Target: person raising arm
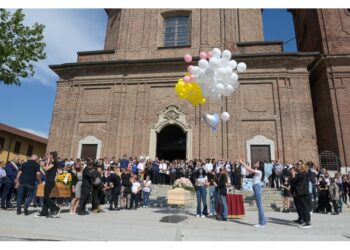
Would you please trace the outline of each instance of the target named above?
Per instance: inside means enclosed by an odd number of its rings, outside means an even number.
[[[242,159],[240,159],[240,163],[247,169],[247,171],[254,174],[253,179],[253,187],[254,195],[257,207],[258,207],[259,219],[259,224],[255,225],[255,227],[260,228],[265,228],[266,222],[262,205],[262,196],[261,181],[262,173],[259,168],[260,168],[260,164],[257,164],[252,168],[248,166],[244,163]]]

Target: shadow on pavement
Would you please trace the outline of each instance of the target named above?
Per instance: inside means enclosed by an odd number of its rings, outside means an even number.
[[[268,217],[267,220],[268,218],[268,223],[283,225],[285,225],[295,227],[295,224],[289,220],[281,219],[280,218]]]
[[[250,227],[254,225],[255,224],[247,223],[242,221],[234,220],[229,220],[230,222],[242,225],[245,225]]]
[[[162,217],[162,220],[161,218],[160,222],[167,223],[178,223],[183,221],[189,218],[187,217],[189,216],[177,215],[169,215],[171,216],[166,216]]]

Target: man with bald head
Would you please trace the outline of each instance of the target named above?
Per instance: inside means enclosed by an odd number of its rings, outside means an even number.
[[[20,215],[21,213],[21,208],[23,200],[25,200],[24,209],[24,214],[28,216],[28,208],[33,198],[36,179],[41,184],[41,176],[40,167],[38,163],[38,155],[32,155],[30,159],[23,164],[21,169],[18,173],[16,181],[17,193],[17,214]]]

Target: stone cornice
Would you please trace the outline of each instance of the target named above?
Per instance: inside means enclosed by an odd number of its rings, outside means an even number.
[[[162,59],[140,60],[123,60],[90,62],[67,63],[59,65],[50,65],[50,68],[63,79],[70,79],[77,76],[110,75],[120,75],[125,77],[130,74],[138,74],[151,73],[155,74],[170,73],[184,73],[187,67],[182,58],[166,58]],[[306,67],[311,64],[319,53],[304,53],[294,52],[292,53],[279,53],[257,54],[236,54],[232,57],[238,62],[243,61],[247,63],[248,67],[247,74],[250,70],[259,69],[285,69],[290,70],[290,69]],[[194,64],[199,59],[198,57],[194,58]]]

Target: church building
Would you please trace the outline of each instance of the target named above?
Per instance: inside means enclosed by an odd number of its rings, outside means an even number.
[[[260,160],[280,160],[284,162],[295,162],[299,160],[321,162],[337,169],[348,165],[350,160],[350,59],[350,14],[348,10],[290,10],[294,18],[298,52],[289,53],[283,52],[283,41],[264,41],[261,9],[106,9],[108,19],[104,49],[100,51],[78,52],[77,62],[49,66],[59,75],[56,97],[48,143],[48,151],[55,150],[64,158],[94,158],[130,156],[148,156],[153,159],[157,157],[168,160],[179,159],[211,158],[236,160],[242,157],[248,162]],[[204,105],[194,107],[184,100],[178,98],[175,92],[175,85],[178,79],[184,76],[188,66],[183,59],[184,54],[198,55],[202,51],[208,51],[217,48],[230,50],[236,62],[246,62],[248,70],[240,74],[240,88],[231,96],[222,98],[223,105],[209,102]],[[230,121],[221,122],[215,134],[202,120],[202,113],[215,111],[230,113]],[[194,57],[194,64],[198,61],[199,57]]]

